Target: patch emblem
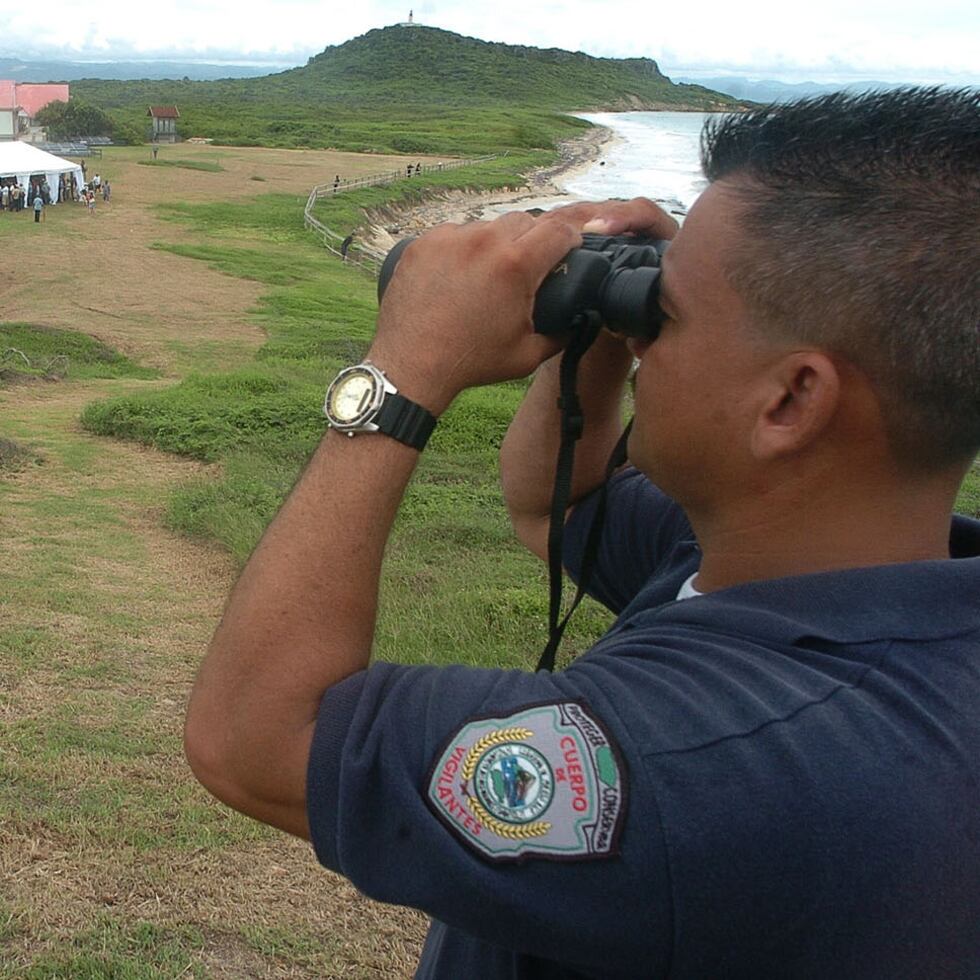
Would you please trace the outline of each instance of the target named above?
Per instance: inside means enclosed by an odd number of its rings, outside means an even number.
[[[515,861],[533,857],[555,860],[581,860],[618,854],[618,837],[626,807],[625,770],[616,747],[597,719],[579,702],[560,702],[527,707],[504,718],[470,719],[437,757],[428,785],[427,802],[439,818],[462,840],[486,858],[496,861]]]

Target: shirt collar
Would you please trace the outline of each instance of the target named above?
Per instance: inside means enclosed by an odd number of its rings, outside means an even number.
[[[873,566],[746,583],[680,602],[668,602],[629,617],[629,627],[674,625],[740,631],[748,627],[747,615],[752,617],[752,633],[761,630],[769,637],[793,644],[809,636],[846,644],[888,639],[936,639],[980,631],[980,522],[956,516],[951,529],[951,559]]]

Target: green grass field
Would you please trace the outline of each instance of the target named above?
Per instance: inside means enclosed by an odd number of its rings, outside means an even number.
[[[70,377],[74,379],[111,378],[128,377],[146,379],[158,377],[159,372],[138,365],[96,339],[79,333],[23,323],[0,323],[0,383],[8,384],[34,379]]]
[[[957,498],[956,505],[957,512],[980,519],[980,460],[976,460],[973,464],[964,481]]]
[[[173,453],[221,465],[222,476],[189,483],[169,500],[166,519],[172,528],[220,544],[242,563],[283,500],[323,431],[321,407],[325,383],[340,367],[361,357],[371,338],[376,308],[375,281],[328,256],[297,220],[296,198],[271,194],[252,201],[161,206],[161,216],[191,229],[200,242],[157,246],[199,260],[222,273],[268,284],[254,315],[269,337],[249,368],[232,372],[190,376],[169,389],[92,404],[85,409],[81,423],[92,432],[136,440]],[[513,539],[499,491],[496,458],[501,439],[523,392],[523,385],[504,385],[465,393],[440,422],[403,507],[390,550],[377,650],[379,656],[409,662],[467,662],[510,667],[532,667],[536,647],[526,637],[545,639],[546,591],[541,568]],[[317,214],[326,224],[340,228],[363,220],[362,209],[384,204],[410,205],[435,189],[467,187],[497,189],[521,184],[520,172],[547,159],[540,154],[508,157],[470,168],[325,198]],[[567,653],[577,651],[609,621],[597,607],[586,607],[568,638]],[[484,569],[491,553],[495,576],[487,578]],[[420,615],[418,590],[422,589],[426,614]]]
[[[139,160],[139,165],[144,166],[173,167],[201,171],[219,173],[225,169],[218,163],[201,160],[166,159]]]

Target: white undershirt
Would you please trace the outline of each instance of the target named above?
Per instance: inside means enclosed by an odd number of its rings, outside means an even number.
[[[701,596],[703,594],[693,587],[693,582],[699,572],[695,572],[683,583],[678,592],[676,599],[678,601],[689,598]]]

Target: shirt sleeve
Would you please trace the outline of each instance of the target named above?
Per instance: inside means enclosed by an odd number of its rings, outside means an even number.
[[[672,563],[676,549],[681,546],[691,547],[695,537],[686,515],[680,506],[632,466],[613,475],[607,486],[607,499],[602,533],[587,592],[617,614],[632,600],[647,581],[661,569]],[[568,518],[563,541],[563,562],[572,579],[579,582],[588,535],[599,501],[601,491],[596,491],[576,506]]]
[[[323,699],[308,766],[308,810],[312,841],[320,862],[351,880],[361,891],[377,900],[419,908],[438,920],[490,943],[604,975],[627,971],[638,963],[667,963],[671,919],[664,843],[657,828],[656,806],[643,782],[630,777],[644,767],[603,697],[562,675],[452,667],[408,667],[379,663],[329,689]],[[649,908],[663,910],[650,922]]]

